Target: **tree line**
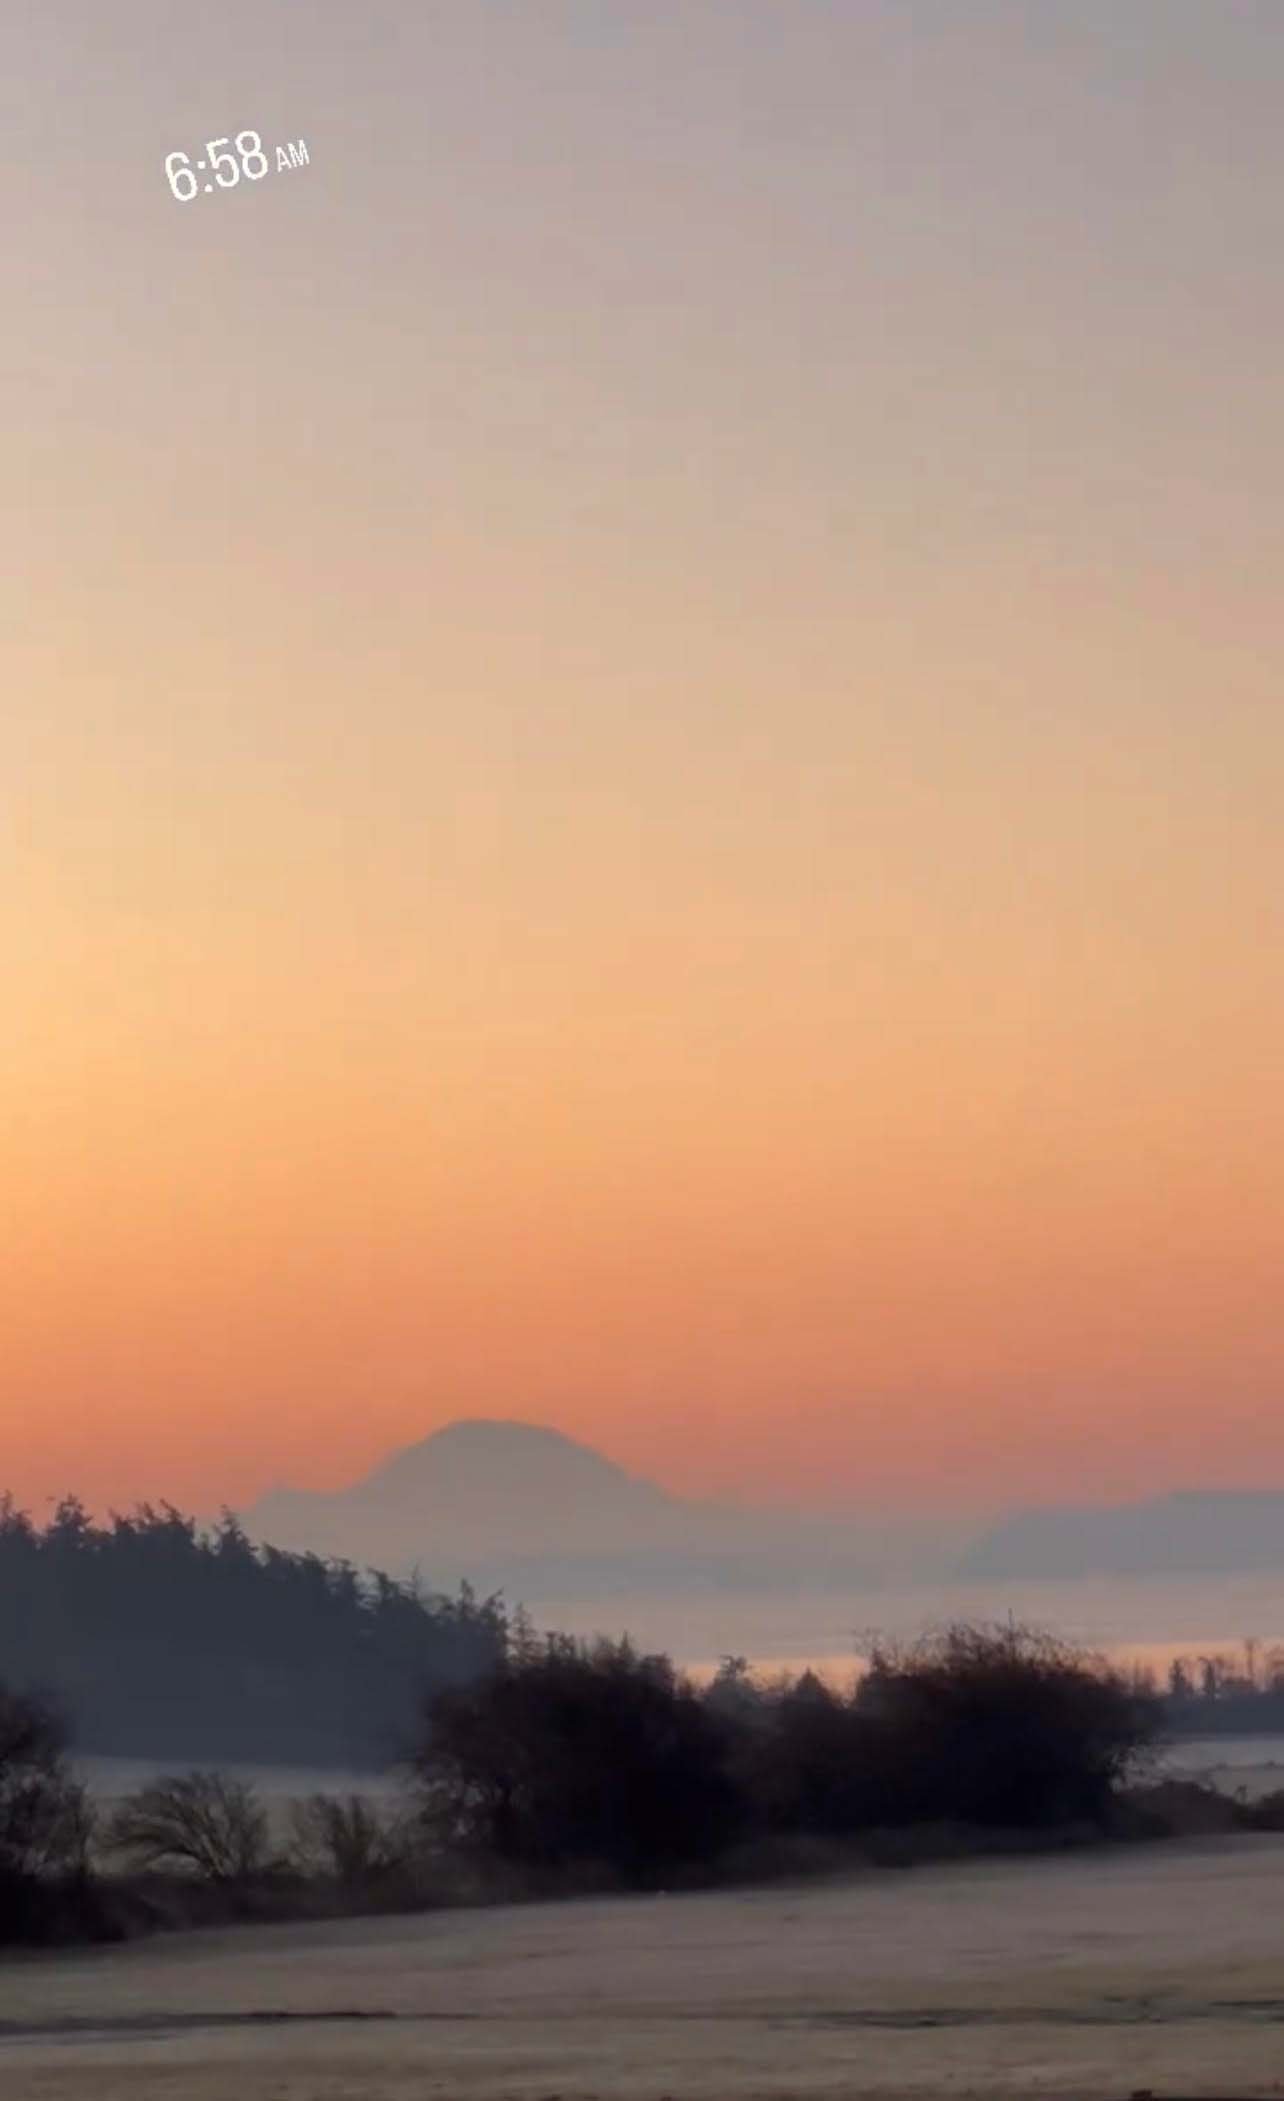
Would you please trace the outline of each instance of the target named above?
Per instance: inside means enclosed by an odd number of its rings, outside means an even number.
[[[483,1673],[505,1652],[506,1620],[499,1599],[477,1600],[466,1586],[451,1598],[340,1562],[253,1544],[231,1514],[206,1530],[170,1506],[145,1506],[97,1525],[76,1499],[63,1500],[43,1529],[9,1499],[0,1500],[0,1679],[19,1687],[45,1687],[67,1718],[79,1751],[160,1761],[267,1762],[362,1768],[385,1765],[402,1756],[414,1738],[425,1696]]]
[[[1159,1729],[1159,1704],[1107,1666],[1038,1629],[960,1625],[909,1645],[878,1647],[854,1687],[841,1691],[808,1672],[763,1685],[742,1658],[728,1658],[707,1688],[697,1688],[664,1655],[639,1655],[627,1641],[580,1643],[567,1637],[521,1635],[484,1679],[437,1696],[414,1769],[424,1818],[442,1843],[534,1868],[557,1868],[572,1860],[604,1865],[625,1885],[644,1884],[764,1838],[844,1839],[943,1823],[994,1831],[1105,1826],[1119,1788]]]
[[[126,1900],[154,1919],[297,1915],[329,1906],[394,1909],[441,1901],[467,1868],[471,1896],[685,1885],[765,1872],[773,1859],[803,1867],[863,1840],[871,1846],[929,1826],[981,1834],[1099,1834],[1117,1824],[1121,1793],[1158,1726],[1159,1702],[1104,1665],[1046,1634],[1019,1627],[957,1627],[908,1647],[879,1649],[855,1686],[841,1691],[808,1674],[763,1684],[740,1658],[728,1658],[710,1684],[697,1686],[664,1655],[639,1653],[629,1642],[537,1634],[518,1616],[481,1674],[428,1693],[397,1803],[318,1795],[299,1805],[284,1839],[246,1778],[205,1769],[162,1776],[100,1818],[67,1767],[58,1717],[46,1704],[0,1688],[0,1937],[48,1938],[77,1921],[80,1930],[111,1930]]]
[[[1164,1706],[1166,1723],[1175,1735],[1284,1734],[1284,1645],[1265,1645],[1249,1637],[1238,1655],[1221,1652],[1173,1658],[1166,1676]]]

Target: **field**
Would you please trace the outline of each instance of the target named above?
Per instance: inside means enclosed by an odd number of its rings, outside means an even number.
[[[11,1961],[0,1970],[0,2089],[9,2101],[472,2101],[606,2096],[649,2101],[799,2095],[995,2095],[1266,2094],[1284,2091],[1284,1838],[1251,1836],[861,1875],[826,1885],[436,1913],[425,1917],[186,1934],[88,1954]]]

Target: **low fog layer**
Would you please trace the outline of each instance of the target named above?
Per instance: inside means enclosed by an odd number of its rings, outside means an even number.
[[[627,1625],[639,1639],[699,1663],[740,1649],[764,1660],[844,1664],[871,1629],[905,1635],[928,1623],[1006,1613],[1055,1624],[1076,1638],[1109,1647],[1228,1645],[1249,1634],[1272,1640],[1284,1629],[1284,1494],[1199,1492],[1108,1508],[1021,1510],[988,1520],[935,1518],[856,1510],[845,1516],[758,1511],[682,1500],[553,1430],[510,1421],[460,1421],[394,1455],[363,1480],[333,1495],[278,1489],[252,1507],[245,1522],[253,1538],[422,1575],[433,1588],[450,1589],[462,1579],[526,1604],[540,1622],[584,1633]]]

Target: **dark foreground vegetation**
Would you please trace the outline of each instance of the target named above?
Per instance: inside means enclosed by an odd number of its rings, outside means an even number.
[[[159,1779],[98,1820],[65,1765],[58,1721],[42,1703],[10,1693],[0,1697],[0,1939],[43,1940],[242,1917],[289,1917],[612,1888],[689,1887],[871,1861],[903,1863],[944,1853],[1159,1834],[1172,1825],[1172,1786],[1139,1795],[1131,1784],[1160,1723],[1157,1698],[1051,1637],[1019,1627],[958,1627],[904,1649],[881,1649],[853,1690],[839,1693],[809,1674],[763,1686],[740,1659],[729,1659],[709,1686],[697,1689],[666,1657],[639,1654],[628,1643],[536,1636],[518,1620],[484,1674],[430,1695],[399,1797],[315,1795],[275,1821],[245,1781],[207,1769]]]
[[[1046,1635],[1019,1628],[955,1628],[905,1649],[879,1649],[852,1693],[837,1692],[812,1675],[758,1687],[741,1659],[730,1659],[705,1693],[698,1694],[666,1658],[638,1656],[626,1643],[584,1646],[558,1636],[524,1644],[478,1684],[440,1696],[416,1770],[426,1816],[448,1844],[538,1868],[578,1857],[603,1864],[626,1883],[665,1879],[675,1866],[714,1861],[733,1844],[768,1836],[805,1835],[836,1839],[936,1822],[1031,1831],[1107,1821],[1115,1791],[1157,1725],[1155,1706],[1110,1672]]]
[[[98,1527],[75,1500],[63,1501],[43,1531],[5,1498],[0,1501],[0,1682],[53,1687],[81,1751],[154,1760],[270,1763],[367,1768],[386,1766],[409,1750],[425,1696],[483,1673],[503,1654],[506,1627],[498,1601],[433,1596],[378,1573],[362,1574],[345,1564],[253,1545],[230,1515],[207,1532],[172,1508],[143,1508]]]

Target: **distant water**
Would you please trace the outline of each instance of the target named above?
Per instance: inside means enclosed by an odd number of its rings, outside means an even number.
[[[779,1590],[768,1594],[700,1591],[687,1596],[615,1597],[599,1602],[552,1598],[530,1601],[537,1624],[578,1633],[629,1631],[642,1646],[663,1649],[694,1670],[709,1670],[726,1654],[744,1655],[763,1670],[815,1668],[831,1676],[849,1676],[875,1636],[905,1640],[954,1620],[999,1621],[1011,1615],[1122,1662],[1146,1662],[1162,1674],[1174,1658],[1209,1653],[1241,1654],[1246,1637],[1268,1647],[1284,1640],[1284,1577],[1284,1572],[1235,1577],[1036,1582],[902,1584],[853,1592],[848,1600],[829,1593]]]

